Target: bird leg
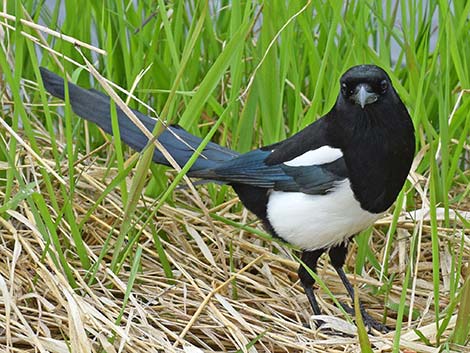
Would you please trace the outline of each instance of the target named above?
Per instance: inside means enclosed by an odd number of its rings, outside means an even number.
[[[321,311],[316,298],[313,288],[315,281],[303,264],[300,264],[298,271],[298,275],[303,288],[315,315],[321,315]],[[325,252],[324,248],[319,250],[309,251],[304,251],[301,257],[301,261],[313,271],[316,272],[317,264],[319,257]],[[323,323],[321,321],[316,321],[318,327]]]
[[[352,303],[354,303],[355,293],[354,289],[351,283],[348,279],[343,269],[347,252],[347,244],[344,244],[331,248],[329,252],[331,262],[341,280],[349,295],[351,297]],[[376,329],[381,332],[389,332],[390,330],[387,326],[377,321],[369,315],[363,306],[359,299],[359,304],[360,310],[365,326]],[[353,308],[349,307],[345,304],[341,303],[344,309],[351,314],[355,314]]]
[[[348,279],[343,269],[348,249],[348,244],[346,243],[334,247],[329,250],[329,254],[332,264],[341,280],[353,303],[355,294],[354,289],[351,283]],[[315,281],[304,266],[301,264],[298,270],[298,275],[310,304],[315,315],[321,315],[321,311],[313,289]],[[325,251],[325,249],[318,249],[320,250],[306,251],[303,252],[301,258],[302,262],[316,274],[318,260]],[[387,332],[391,330],[388,327],[372,318],[365,309],[360,301],[359,302],[360,310],[364,323],[368,327],[373,328],[381,332]],[[354,315],[354,309],[345,304],[340,303],[349,314]],[[324,323],[320,320],[316,320],[317,327],[320,326]]]

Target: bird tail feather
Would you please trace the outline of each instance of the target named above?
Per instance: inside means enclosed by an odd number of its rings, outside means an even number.
[[[93,89],[85,89],[68,82],[69,100],[73,110],[80,117],[96,124],[109,134],[113,134],[110,109],[110,98],[104,94]],[[186,163],[201,143],[202,139],[191,134],[179,126],[173,125],[168,127],[159,135],[158,140],[172,156],[181,167]],[[215,167],[218,163],[238,157],[238,153],[210,141],[206,146],[201,155],[192,166],[190,172],[198,171],[200,175],[202,170]],[[127,116],[120,108],[116,107],[120,136],[122,141],[136,151],[140,151],[147,145],[149,140],[144,134]],[[44,86],[49,93],[60,99],[65,100],[64,82],[63,78],[41,66],[40,70]],[[153,130],[158,121],[135,110],[131,110],[149,131]],[[170,166],[170,164],[160,151],[155,149],[153,161],[159,164]]]

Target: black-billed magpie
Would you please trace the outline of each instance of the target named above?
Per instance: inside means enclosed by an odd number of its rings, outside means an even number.
[[[354,290],[343,269],[350,239],[356,234],[370,226],[385,213],[395,200],[403,186],[411,166],[415,149],[414,128],[410,117],[385,71],[374,65],[360,65],[348,69],[340,78],[340,92],[333,108],[324,116],[290,138],[272,145],[241,154],[211,142],[205,148],[188,173],[189,176],[226,183],[232,186],[243,204],[259,218],[273,235],[302,249],[301,259],[306,266],[315,272],[319,257],[327,250],[331,261],[349,294],[354,301]],[[69,83],[69,98],[73,111],[82,118],[94,122],[106,132],[112,134],[109,97],[92,89],[88,90]],[[170,126],[157,138],[182,167],[189,159],[202,140],[178,126]],[[121,140],[137,151],[141,150],[149,143],[147,138],[118,107],[117,110]],[[64,100],[64,80],[59,76],[41,67],[42,78],[46,89],[54,96]],[[313,289],[314,280],[302,264],[297,272],[314,313],[321,314]],[[385,326],[372,319],[361,306],[361,311],[366,325],[385,331]],[[134,110],[135,114],[150,131],[155,127],[156,120]],[[155,149],[153,161],[160,164],[170,165],[161,152]]]

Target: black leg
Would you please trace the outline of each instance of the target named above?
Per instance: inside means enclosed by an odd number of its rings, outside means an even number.
[[[332,264],[341,280],[349,295],[351,298],[353,304],[355,295],[354,289],[352,285],[348,279],[343,269],[348,249],[348,244],[342,244],[337,246],[330,249],[329,254]],[[372,328],[376,329],[382,332],[388,332],[389,330],[386,326],[378,322],[370,316],[364,308],[361,302],[359,300],[360,311],[365,325]],[[342,304],[345,310],[353,313],[354,311],[350,308]]]
[[[301,264],[298,270],[298,275],[301,283],[315,315],[321,315],[321,311],[320,309],[313,290],[313,286],[315,282],[313,278],[308,272],[306,268]],[[325,250],[321,248],[321,250],[308,251],[304,251],[302,254],[301,259],[304,264],[309,267],[312,271],[316,273],[318,258],[323,254]]]
[[[340,278],[348,293],[354,302],[354,291],[353,287],[347,278],[343,270],[343,266],[344,266],[348,250],[348,243],[344,243],[331,248],[330,247],[329,254],[332,266],[334,267]]]

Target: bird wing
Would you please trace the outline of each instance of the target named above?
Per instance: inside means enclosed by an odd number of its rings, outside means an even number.
[[[272,150],[258,149],[219,164],[214,168],[193,172],[191,176],[231,183],[243,184],[280,191],[293,192],[300,192],[308,194],[324,194],[331,190],[336,183],[348,177],[347,170],[342,154],[338,153],[334,154],[324,145],[323,150],[317,149],[308,151],[295,157],[290,160],[275,164],[269,164],[265,162],[276,151]]]

